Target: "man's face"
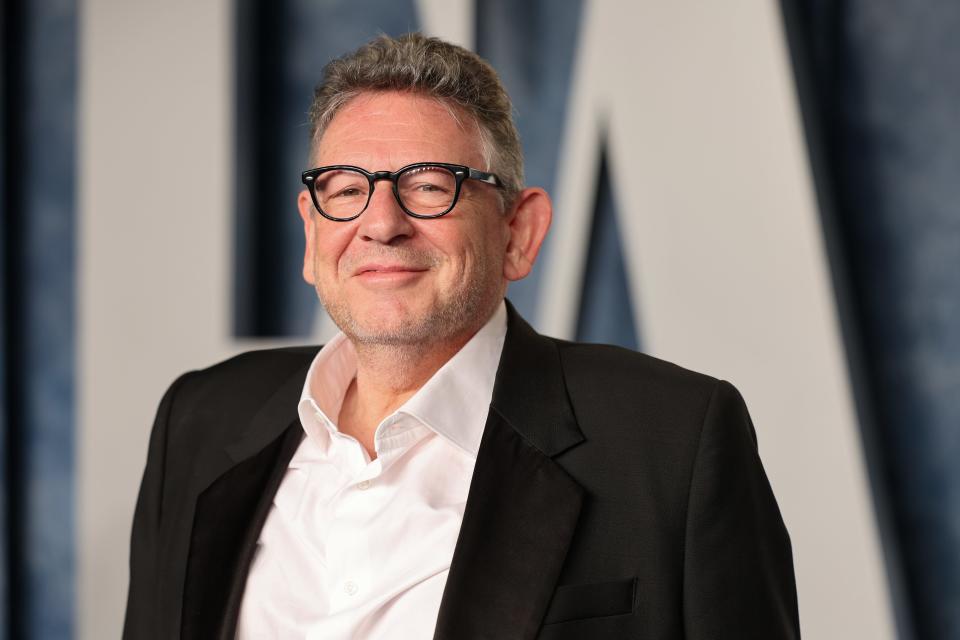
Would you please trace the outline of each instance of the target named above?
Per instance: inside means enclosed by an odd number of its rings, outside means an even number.
[[[299,201],[307,238],[303,277],[315,287],[322,302],[336,323],[355,343],[407,345],[466,339],[481,326],[505,293],[504,260],[510,233],[495,187],[472,180],[465,180],[456,207],[442,218],[417,220],[405,214],[395,199],[389,181],[378,181],[366,211],[350,222],[329,221],[316,213],[308,193],[302,191]],[[456,120],[445,106],[432,99],[408,93],[385,92],[360,95],[341,108],[324,133],[313,159],[314,166],[342,164],[358,166],[369,171],[395,170],[418,161],[447,162],[486,170],[476,126],[466,117]]]

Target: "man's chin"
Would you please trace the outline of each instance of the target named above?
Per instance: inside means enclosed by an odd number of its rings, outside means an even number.
[[[367,330],[369,331],[351,332],[345,332],[348,338],[356,345],[390,347],[421,347],[429,343],[428,339],[422,335],[408,332]]]
[[[428,313],[420,314],[413,313],[395,314],[385,317],[359,310],[344,313],[340,310],[329,309],[330,314],[333,320],[350,340],[358,345],[413,346],[436,340],[437,334],[436,319]]]
[[[411,296],[404,300],[391,299],[340,301],[334,302],[321,296],[321,300],[335,323],[351,341],[358,345],[406,347],[422,345],[441,349],[447,342],[456,342],[479,328],[478,324],[487,308],[493,309],[493,303],[484,303],[479,290],[466,290],[457,296],[424,300]]]

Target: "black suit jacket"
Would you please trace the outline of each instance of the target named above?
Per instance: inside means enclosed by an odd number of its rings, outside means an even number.
[[[508,331],[464,516],[440,608],[435,638],[448,640],[491,639],[775,639],[800,637],[790,541],[758,456],[754,430],[741,397],[732,385],[623,348],[560,342],[536,334],[509,306]],[[308,365],[318,349],[311,347],[246,353],[204,371],[185,374],[166,392],[157,414],[133,527],[125,638],[232,639],[251,557],[274,495],[302,435],[296,409]]]

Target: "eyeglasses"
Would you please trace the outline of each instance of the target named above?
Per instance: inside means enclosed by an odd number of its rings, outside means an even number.
[[[356,166],[336,165],[311,169],[302,173],[302,180],[310,194],[317,211],[326,218],[336,221],[351,221],[364,212],[370,201],[377,181],[388,180],[393,184],[393,192],[402,210],[412,217],[425,219],[440,217],[451,211],[458,201],[463,181],[467,179],[475,180],[500,188],[504,185],[497,175],[461,165],[442,163],[423,162],[408,165],[394,172],[385,171],[371,172]]]

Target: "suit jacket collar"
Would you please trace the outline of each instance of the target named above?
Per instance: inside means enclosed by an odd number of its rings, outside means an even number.
[[[537,334],[508,303],[508,329],[489,412],[462,523],[438,617],[435,638],[441,640],[492,638],[534,639],[541,625],[575,530],[585,491],[552,458],[584,440],[570,405],[556,343]]]
[[[491,407],[507,420],[516,431],[545,455],[552,457],[581,442],[584,437],[577,424],[568,395],[558,350],[555,342],[537,333],[519,314],[510,302],[506,301],[508,316],[507,333],[491,401]]]
[[[302,368],[290,375],[255,415],[235,440],[226,445],[220,455],[198,472],[197,491],[182,600],[180,637],[185,640],[233,639],[244,587],[259,535],[285,471],[303,435],[297,414],[297,403],[309,361],[307,357]]]
[[[285,380],[271,397],[253,417],[246,429],[242,431],[236,440],[227,445],[226,450],[232,461],[238,463],[256,454],[282,434],[291,423],[299,423],[297,408],[309,363],[309,359],[303,366]]]
[[[552,459],[583,440],[570,404],[556,343],[536,333],[507,301],[508,329],[461,529],[441,603],[435,637],[439,639],[500,638],[534,638],[541,624],[573,535],[583,499],[583,489]],[[285,470],[303,435],[297,415],[297,403],[309,363],[306,359],[303,368],[281,384],[236,440],[226,445],[222,459],[201,471],[185,579],[181,628],[183,638],[233,638],[245,583],[259,534]]]

